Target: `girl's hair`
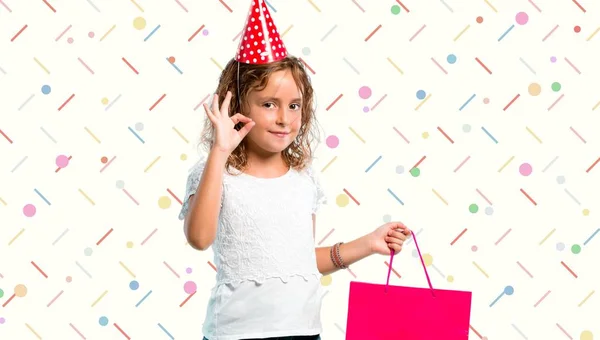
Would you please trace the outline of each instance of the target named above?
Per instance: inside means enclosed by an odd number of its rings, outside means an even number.
[[[234,59],[230,60],[220,75],[219,82],[216,92],[218,96],[220,108],[228,90],[232,95],[229,110],[229,116],[239,113],[245,114],[248,109],[248,96],[251,91],[260,91],[266,88],[269,77],[272,73],[283,70],[289,70],[302,95],[301,118],[301,126],[295,140],[282,153],[286,165],[298,170],[304,169],[312,159],[313,155],[312,142],[319,137],[316,132],[317,122],[315,116],[313,90],[310,80],[302,62],[299,58],[289,56],[279,61],[261,65],[239,63]],[[245,138],[229,156],[226,165],[226,169],[230,173],[230,166],[242,172],[247,168],[246,140]],[[214,128],[209,119],[205,119],[200,143],[208,153],[214,144]]]

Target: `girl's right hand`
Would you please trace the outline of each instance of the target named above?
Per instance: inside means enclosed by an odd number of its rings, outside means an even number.
[[[230,91],[228,91],[220,109],[218,106],[218,94],[214,95],[212,106],[212,110],[205,102],[204,107],[205,111],[215,130],[213,148],[228,155],[238,146],[255,124],[251,119],[239,113],[229,117],[229,107],[232,95]],[[234,128],[237,123],[245,124],[239,131]]]

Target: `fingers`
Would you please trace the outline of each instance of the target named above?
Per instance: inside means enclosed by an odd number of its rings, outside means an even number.
[[[212,106],[212,113],[216,116],[220,116],[220,113],[218,105],[218,94],[215,93],[213,97]]]
[[[394,243],[397,244],[402,245],[406,239],[404,238],[405,237],[401,238],[390,236],[386,236],[385,238],[386,242],[390,243]]]
[[[236,114],[231,117],[232,121],[233,119],[234,124],[236,124],[240,122],[245,123],[252,121],[252,119],[243,115],[239,113]]]
[[[227,93],[221,107],[221,111],[220,109],[221,114],[225,116],[229,116],[229,108],[232,95],[231,91],[227,91]]]
[[[408,238],[407,235],[400,231],[390,231],[388,234],[388,236],[402,240],[406,240]]]
[[[402,249],[402,246],[394,243],[388,243],[388,247],[393,250],[394,250],[395,253],[399,253]]]
[[[216,123],[215,122],[216,117],[215,116],[210,109],[207,103],[204,103],[203,106],[205,111],[207,115],[207,116],[212,123]]]
[[[241,132],[241,136],[243,139],[254,125],[255,124],[252,120],[252,119],[243,115],[239,113],[238,113],[231,117],[231,119],[234,124],[234,129]],[[245,130],[242,128],[246,127],[246,129]],[[252,123],[252,125],[249,124]]]
[[[239,130],[240,136],[241,134],[242,139],[246,136],[253,127],[255,125],[255,121],[251,121],[247,123]]]
[[[218,108],[218,95],[214,93],[212,104],[212,108],[206,103],[203,104],[203,106],[209,119],[214,123],[217,117],[221,116],[219,111]]]
[[[393,230],[389,233],[391,234],[391,232],[397,233],[398,235],[402,235],[402,237],[407,239],[412,237],[412,233],[410,229],[406,228],[402,229],[399,229]]]
[[[389,248],[393,249],[397,252],[399,252],[402,248],[404,241],[403,239],[387,236],[385,238],[386,243],[387,243]]]
[[[384,239],[387,244],[389,249],[397,253],[401,251],[404,243],[410,236],[411,232],[403,223],[399,222],[390,222],[388,225],[389,228],[386,235],[385,235]]]
[[[390,222],[389,225],[390,229],[405,229],[407,228],[403,223],[399,222]]]
[[[407,226],[400,222],[391,222],[389,223],[390,229],[391,231],[396,230],[397,230],[401,231],[404,235],[411,236],[411,231]]]
[[[408,237],[404,232],[405,229],[398,229],[394,230],[390,230],[384,240],[388,243],[388,247],[393,250],[397,252],[401,251],[403,244],[406,240]]]
[[[205,103],[203,105],[207,115],[211,121],[211,122],[215,123],[216,119],[229,116],[229,109],[230,103],[232,96],[232,92],[228,91],[222,105],[221,110],[219,110],[218,105],[218,94],[214,94],[212,103],[209,107],[209,104]],[[240,122],[245,123],[251,121],[251,119],[242,115],[239,113],[231,117],[235,125]]]

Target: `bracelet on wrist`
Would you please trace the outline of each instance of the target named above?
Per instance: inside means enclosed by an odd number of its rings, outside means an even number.
[[[338,268],[343,269],[349,268],[345,265],[340,253],[340,246],[344,243],[342,242],[338,242],[335,246],[335,257],[338,264]]]

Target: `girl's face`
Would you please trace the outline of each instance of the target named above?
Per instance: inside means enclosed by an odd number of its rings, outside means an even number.
[[[301,93],[295,82],[290,70],[283,70],[271,73],[266,87],[261,91],[251,91],[247,100],[249,112],[243,113],[254,121],[255,125],[246,137],[249,149],[264,155],[280,153],[288,147],[295,139],[301,126],[302,114],[302,100]]]

